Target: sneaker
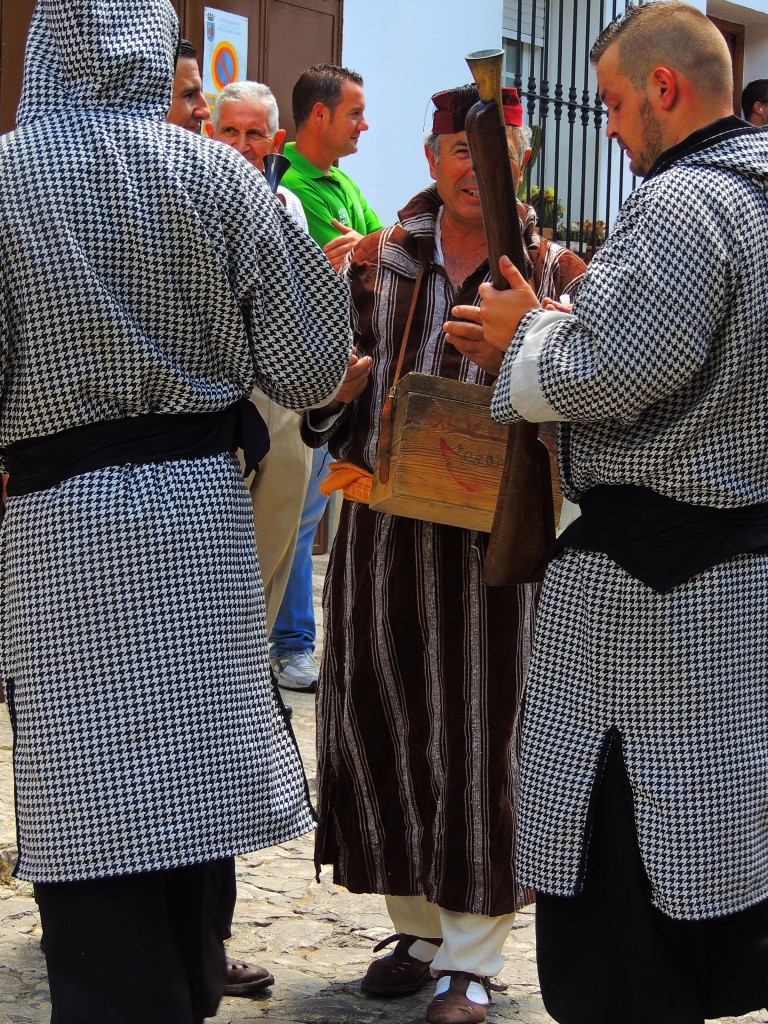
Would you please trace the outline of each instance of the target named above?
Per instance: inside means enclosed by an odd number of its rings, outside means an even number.
[[[306,651],[297,651],[270,658],[270,666],[279,686],[284,689],[311,693],[315,693],[318,677],[318,669],[312,652]]]

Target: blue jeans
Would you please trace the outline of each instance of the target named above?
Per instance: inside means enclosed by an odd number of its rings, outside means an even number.
[[[328,449],[324,446],[314,451],[311,475],[303,507],[293,562],[284,596],[270,636],[270,656],[279,657],[292,652],[306,651],[313,652],[316,636],[312,581],[312,551],[316,529],[328,502],[328,497],[320,491],[319,484],[328,471],[323,465]]]

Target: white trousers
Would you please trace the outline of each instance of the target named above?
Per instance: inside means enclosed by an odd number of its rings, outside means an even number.
[[[429,902],[422,896],[385,896],[387,910],[392,920],[395,932],[413,935],[425,939],[442,937],[443,941],[431,964],[434,971],[462,971],[484,977],[495,977],[503,968],[502,948],[514,921],[515,913],[498,917],[449,911]]]
[[[250,398],[264,419],[270,434],[270,450],[260,464],[259,471],[246,479],[252,503],[256,542],[264,590],[268,637],[279,610],[291,570],[303,505],[312,465],[312,450],[304,445],[299,432],[299,417],[295,411],[286,409],[271,401],[255,389]]]

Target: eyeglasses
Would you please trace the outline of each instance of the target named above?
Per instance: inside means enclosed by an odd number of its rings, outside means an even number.
[[[250,144],[254,144],[258,142],[263,142],[272,143],[274,139],[275,135],[266,135],[257,129],[253,128],[243,131],[238,131],[234,126],[225,126],[216,133],[228,139],[232,139],[244,137],[246,142]]]

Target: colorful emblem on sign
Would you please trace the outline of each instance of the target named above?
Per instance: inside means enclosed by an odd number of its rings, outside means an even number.
[[[221,91],[227,84],[237,81],[239,69],[237,53],[234,46],[224,39],[214,50],[211,67],[213,79],[217,89]]]
[[[248,65],[248,18],[214,8],[204,7],[203,92],[211,108],[223,88],[242,77],[246,77]]]

